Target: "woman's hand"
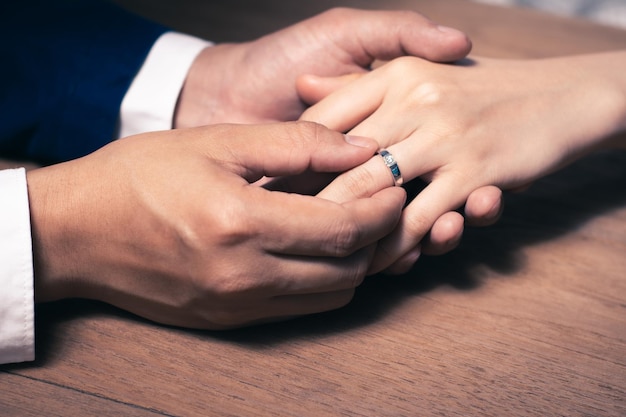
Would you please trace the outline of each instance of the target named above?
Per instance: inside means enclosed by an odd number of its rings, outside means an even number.
[[[395,270],[404,270],[414,262],[419,251],[419,243],[439,216],[464,204],[472,193],[486,186],[510,189],[521,187],[592,150],[614,132],[623,128],[626,117],[626,82],[623,70],[626,66],[626,52],[570,57],[531,61],[509,61],[481,59],[463,65],[439,65],[415,58],[400,58],[346,85],[342,80],[305,77],[299,80],[300,95],[307,101],[315,102],[330,94],[303,114],[303,119],[316,121],[334,129],[375,138],[395,156],[406,182],[419,177],[429,184],[405,209],[398,228],[379,245],[372,271],[382,270],[395,263]],[[318,195],[333,201],[344,202],[353,198],[366,196],[393,184],[390,172],[377,155],[365,164],[340,176]]]

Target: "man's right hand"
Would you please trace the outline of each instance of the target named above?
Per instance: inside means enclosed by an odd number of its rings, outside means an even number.
[[[375,242],[392,231],[397,224],[406,196],[401,187],[391,187],[369,197],[341,204],[309,196],[272,191],[250,184],[264,176],[295,175],[306,171],[339,172],[361,164],[378,150],[375,140],[346,137],[314,123],[296,122],[284,124],[256,125],[221,125],[146,134],[119,140],[83,158],[28,172],[28,177],[35,258],[36,301],[46,301],[71,297],[89,298],[104,301],[157,322],[187,327],[218,329],[324,311],[343,306],[351,300],[355,287],[362,282],[374,253]]]

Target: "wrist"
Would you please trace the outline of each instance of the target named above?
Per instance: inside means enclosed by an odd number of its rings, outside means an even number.
[[[41,302],[52,301],[77,296],[79,292],[79,285],[71,285],[72,281],[78,284],[80,272],[71,270],[72,263],[71,258],[76,255],[76,251],[72,248],[70,237],[71,233],[71,223],[65,218],[73,216],[68,206],[70,202],[67,195],[60,190],[59,184],[71,186],[68,182],[55,180],[57,166],[47,168],[41,168],[27,172],[28,194],[30,210],[35,290],[35,302]]]
[[[614,99],[614,105],[616,117],[615,127],[605,142],[605,147],[612,148],[619,148],[626,149],[626,78],[621,71],[620,73],[616,75],[615,81],[613,84],[613,92],[616,96]],[[624,64],[621,67],[626,63],[626,54],[622,55]]]
[[[626,129],[626,81],[622,69],[626,63],[626,52],[604,52],[584,55],[554,58],[550,60],[556,65],[552,67],[553,80],[561,80],[563,91],[563,105],[572,112],[572,123],[566,124],[562,122],[562,129],[566,134],[561,136],[568,138],[566,143],[561,144],[562,149],[567,149],[572,153],[579,157],[596,150],[612,148],[619,146],[624,146],[624,138],[618,134]]]
[[[626,148],[626,78],[624,75],[623,69],[626,64],[626,51],[620,51],[598,54],[590,57],[589,62],[592,70],[589,72],[590,79],[594,74],[598,80],[599,89],[604,100],[600,101],[606,106],[607,130],[600,144],[599,148]],[[600,103],[590,104],[597,105]]]
[[[188,72],[179,95],[174,112],[173,123],[173,128],[185,128],[211,124],[222,117],[221,113],[228,112],[232,94],[228,91],[232,88],[231,74],[237,66],[234,62],[243,59],[244,48],[239,47],[243,44],[219,44],[204,49],[197,55]]]
[[[194,60],[201,51],[213,44],[192,36],[176,32],[166,32],[155,42],[129,88],[121,104],[119,138],[146,132],[171,129],[174,124],[175,107],[181,91],[182,86]]]

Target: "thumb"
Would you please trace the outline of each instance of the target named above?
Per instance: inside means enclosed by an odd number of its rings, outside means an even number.
[[[364,163],[378,150],[378,143],[372,139],[355,136],[349,136],[329,129],[317,123],[302,121],[261,125],[223,125],[224,129],[236,129],[219,136],[225,136],[229,140],[219,140],[219,147],[213,143],[210,150],[211,156],[231,171],[252,182],[264,176],[270,177],[300,174],[307,171],[322,172],[342,172]]]
[[[345,86],[351,82],[360,78],[364,74],[354,73],[341,76],[333,77],[324,77],[308,74],[299,76],[296,80],[296,90],[302,101],[310,105],[316,104],[327,96]]]
[[[422,15],[411,11],[372,11],[341,9],[335,9],[326,15],[333,30],[345,35],[337,38],[344,40],[336,43],[358,61],[370,64],[376,59],[381,60],[388,60],[405,55],[410,55],[425,58],[432,61],[445,62],[458,60],[465,57],[471,49],[471,42],[463,32],[455,29],[439,25]]]

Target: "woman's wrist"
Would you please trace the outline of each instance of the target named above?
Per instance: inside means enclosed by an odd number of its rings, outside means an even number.
[[[626,114],[626,73],[623,68],[626,68],[626,51],[619,51],[598,54],[589,57],[590,64],[591,69],[590,73],[599,79],[599,83],[604,89],[603,93],[606,98],[606,102],[611,106],[606,113],[611,117],[607,132],[601,143],[601,148],[626,148]],[[590,106],[595,106],[597,103],[589,103]]]
[[[569,131],[568,136],[575,140],[570,143],[564,143],[562,148],[572,150],[579,154],[585,154],[595,150],[619,147],[626,147],[625,138],[619,133],[626,130],[626,77],[623,70],[626,66],[626,51],[596,53],[576,56],[568,56],[549,59],[551,63],[553,79],[565,81],[569,91],[563,95],[563,105],[572,110],[576,109],[573,115],[579,115],[572,120],[572,124],[563,124],[563,128]]]

